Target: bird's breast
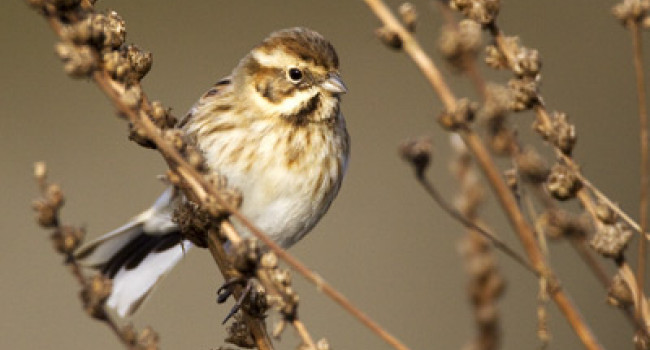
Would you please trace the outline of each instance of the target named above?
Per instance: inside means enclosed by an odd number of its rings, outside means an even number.
[[[336,129],[322,125],[310,125],[297,128],[285,123],[260,121],[251,123],[244,128],[231,128],[210,137],[202,137],[199,143],[204,152],[209,167],[228,178],[228,183],[242,192],[243,202],[240,210],[260,228],[281,245],[288,246],[292,244],[313,227],[329,206],[340,186],[347,158],[347,134],[340,135]],[[239,229],[246,234],[247,230],[235,222]]]

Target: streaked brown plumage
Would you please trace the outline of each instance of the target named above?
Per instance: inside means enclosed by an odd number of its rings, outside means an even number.
[[[347,91],[338,73],[338,57],[332,45],[318,33],[305,28],[291,28],[273,33],[241,60],[230,76],[219,81],[200,98],[179,125],[204,155],[209,169],[227,177],[229,183],[243,193],[242,213],[271,238],[286,249],[311,230],[329,208],[341,185],[349,156],[349,138],[340,108],[340,95]],[[182,256],[182,248],[187,249],[192,245],[186,241],[174,246],[170,243],[182,241],[176,226],[171,220],[171,212],[177,198],[168,190],[152,208],[121,228],[99,239],[80,251],[88,264],[108,272],[114,279],[114,293],[108,302],[122,314],[130,314],[137,308],[155,284]],[[158,267],[149,267],[146,272],[153,275],[143,276],[137,272],[154,259]],[[234,226],[245,237],[251,234],[234,218]]]

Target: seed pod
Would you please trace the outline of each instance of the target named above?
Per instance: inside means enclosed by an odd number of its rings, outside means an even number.
[[[402,48],[402,40],[396,32],[391,30],[386,27],[380,27],[375,30],[375,34],[380,40],[383,43],[388,47],[395,50],[398,50]]]
[[[416,9],[413,4],[409,2],[405,2],[399,7],[398,11],[403,22],[406,28],[410,32],[415,32],[418,14]]]
[[[455,110],[449,110],[445,109],[438,117],[438,123],[445,129],[449,131],[457,131],[464,128],[467,128],[469,123],[475,119],[475,115],[478,108],[478,104],[471,102],[465,98],[458,100],[455,107]]]
[[[581,183],[574,172],[568,168],[568,167],[558,163],[552,168],[546,184],[546,187],[550,194],[555,198],[562,201],[573,198],[581,187]]]
[[[612,225],[602,225],[600,229],[599,228],[589,244],[597,251],[597,252],[606,257],[613,258],[618,258],[626,247],[633,234],[627,227],[620,223]]]
[[[548,166],[542,157],[537,152],[530,148],[526,148],[516,156],[515,161],[522,178],[533,183],[541,183],[547,180],[549,173]]]
[[[78,46],[68,42],[63,42],[56,45],[55,50],[57,54],[64,63],[64,69],[67,74],[74,78],[81,78],[89,76],[96,67],[97,65],[97,57],[94,51],[89,46],[83,45]]]

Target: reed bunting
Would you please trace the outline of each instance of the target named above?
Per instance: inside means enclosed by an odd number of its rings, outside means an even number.
[[[349,151],[349,138],[343,116],[340,111],[340,97],[347,90],[338,73],[339,61],[333,46],[320,34],[305,28],[290,28],[273,33],[244,57],[229,76],[219,81],[202,96],[178,125],[203,154],[209,170],[226,176],[229,184],[242,192],[241,212],[278,244],[287,249],[310,231],[329,208],[339,189],[347,166]],[[184,256],[192,244],[183,238],[177,225],[172,222],[172,214],[181,196],[170,188],[147,210],[125,225],[82,247],[76,255],[87,266],[97,269],[113,280],[113,291],[106,303],[122,316],[134,313],[159,280]],[[251,235],[243,225],[232,218],[234,226],[244,238]]]

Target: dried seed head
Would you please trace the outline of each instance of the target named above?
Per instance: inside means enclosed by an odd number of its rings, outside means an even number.
[[[199,171],[205,170],[205,160],[203,156],[195,147],[191,145],[187,145],[185,152],[185,156],[189,164],[195,169]]]
[[[197,246],[204,248],[208,248],[207,239],[207,233],[211,230],[218,230],[218,220],[216,220],[205,210],[200,209],[196,203],[187,200],[182,202],[174,211],[172,218],[173,222],[178,225],[183,236]]]
[[[323,338],[321,338],[316,344],[316,350],[330,350],[331,348],[327,339]]]
[[[402,158],[403,159],[411,164],[414,168],[417,176],[423,176],[431,161],[432,149],[431,137],[421,137],[416,139],[409,139],[403,142],[402,143],[399,148],[399,153]]]
[[[495,154],[504,156],[508,156],[512,154],[515,149],[516,143],[516,138],[514,132],[506,127],[501,121],[496,123],[489,123],[488,128],[488,141],[491,149]]]
[[[481,279],[485,277],[494,271],[496,267],[496,262],[493,255],[483,254],[472,256],[472,258],[466,263],[466,269],[469,275],[475,278]]]
[[[487,65],[494,69],[506,69],[509,67],[507,59],[497,47],[493,45],[486,46],[486,50],[485,55],[486,53],[485,61]]]
[[[650,9],[650,0],[623,0],[622,2],[616,5],[612,8],[612,12],[615,17],[622,22],[622,24],[627,26],[631,22],[638,22],[643,21],[647,18],[648,12]]]
[[[129,45],[126,50],[126,57],[129,63],[131,72],[130,79],[131,83],[139,82],[149,71],[152,65],[153,58],[151,52],[145,51],[141,49],[135,45]]]
[[[512,69],[515,74],[519,76],[537,77],[541,68],[541,59],[537,50],[531,49],[524,47],[520,47],[515,51],[514,60],[512,63]]]
[[[67,255],[71,255],[79,246],[83,240],[85,233],[85,229],[68,226],[63,226],[52,233],[51,237],[54,247],[59,253]]]
[[[47,167],[46,163],[42,161],[39,161],[34,163],[34,177],[35,177],[37,181],[45,181],[45,180],[47,176]]]
[[[81,296],[86,312],[93,318],[104,320],[107,316],[104,304],[110,295],[112,288],[112,281],[107,277],[99,273],[93,276],[89,282],[81,292]]]
[[[448,3],[450,7],[459,11],[469,18],[482,24],[483,25],[487,25],[493,22],[498,14],[500,6],[500,0],[452,0]]]
[[[540,118],[536,119],[533,125],[534,130],[540,134],[544,140],[550,142],[562,152],[567,155],[571,154],[577,140],[577,133],[574,125],[569,123],[567,115],[561,112],[554,112],[549,123]]]
[[[610,305],[623,308],[633,305],[634,301],[633,294],[629,287],[625,281],[619,273],[614,276],[608,289],[608,297],[607,301]]]
[[[585,237],[588,231],[588,224],[584,217],[577,217],[564,210],[555,209],[548,210],[538,217],[536,226],[543,228],[544,234],[553,239],[568,238],[578,238]]]
[[[471,102],[465,98],[458,100],[455,107],[455,110],[444,110],[438,117],[439,124],[445,129],[449,131],[456,131],[467,128],[469,123],[473,121],[478,107],[477,103]]]
[[[120,95],[120,101],[126,106],[133,109],[139,107],[142,101],[143,93],[141,87],[137,85],[135,85],[127,88],[124,93]]]
[[[220,195],[220,198],[225,202],[231,207],[236,208],[240,207],[243,199],[240,191],[236,189],[228,187],[227,181],[226,177],[213,172],[205,175],[209,183],[217,190]],[[221,216],[229,214],[228,210],[224,207],[215,202],[215,207],[211,209],[209,208],[214,215]]]
[[[92,31],[91,19],[92,18],[88,17],[84,19],[70,25],[66,25],[61,28],[61,35],[64,40],[72,42],[76,44],[86,44],[90,43],[93,34]]]
[[[137,340],[137,333],[135,328],[132,323],[131,325],[130,323],[122,327],[122,328],[120,332],[126,343],[131,345],[135,345]]]
[[[600,202],[595,206],[595,213],[599,221],[605,224],[611,225],[615,223],[618,219],[617,215],[612,208],[604,203]]]
[[[481,45],[481,25],[472,20],[464,19],[458,25],[458,29],[450,26],[445,26],[442,31],[438,43],[438,48],[442,54],[453,67],[459,70],[464,70],[468,59],[475,57]]]
[[[163,131],[163,137],[165,141],[176,149],[182,152],[185,150],[187,144],[184,139],[184,132],[179,129],[168,129]]]
[[[251,292],[242,304],[242,308],[246,313],[250,315],[254,315],[260,317],[264,317],[269,307],[269,304],[267,304],[267,294],[263,286],[259,283],[255,283],[251,290]],[[249,283],[253,283],[254,280],[250,280]]]
[[[253,274],[258,264],[259,259],[261,255],[261,245],[257,239],[250,238],[242,240],[242,241],[234,246],[234,254],[233,267],[238,271],[244,275]]]
[[[104,69],[110,74],[112,78],[118,81],[123,81],[129,71],[130,67],[128,61],[120,51],[110,51],[103,54],[102,59]]]
[[[151,109],[150,114],[151,118],[155,125],[156,125],[162,129],[171,128],[175,126],[177,122],[175,117],[170,114],[170,108],[165,109],[160,101],[152,101],[151,104]]]
[[[521,111],[529,109],[536,105],[539,101],[538,91],[539,85],[538,79],[534,79],[529,77],[518,78],[512,79],[508,82],[508,86],[511,90],[513,95],[513,100],[510,109],[514,111]]]
[[[516,155],[515,161],[520,174],[524,180],[534,183],[541,183],[547,180],[549,174],[549,170],[547,165],[543,158],[535,151],[531,148],[527,148],[520,153]]]
[[[519,186],[518,185],[519,180],[518,182],[517,170],[513,168],[512,169],[508,169],[503,172],[503,174],[505,181],[507,185],[513,193],[516,193]]]
[[[276,255],[276,254],[271,251],[270,251],[263,254],[260,263],[263,268],[268,269],[273,269],[277,268],[278,264],[278,259]]]
[[[503,85],[490,83],[486,87],[486,99],[484,104],[479,111],[479,118],[488,122],[492,122],[501,123],[505,117],[510,108],[513,103],[513,98],[512,91]]]
[[[57,54],[64,63],[64,69],[67,74],[74,78],[80,78],[89,76],[97,66],[97,55],[89,46],[83,45],[79,46],[68,42],[63,42],[56,45],[55,50]]]
[[[46,199],[35,200],[32,204],[32,207],[36,213],[36,219],[39,225],[46,228],[54,227],[58,225],[58,209],[50,205]]]
[[[129,123],[129,132],[128,139],[146,148],[156,149],[156,145],[149,137],[146,132],[141,126],[133,124],[134,123]]]
[[[375,34],[380,40],[383,43],[388,47],[395,50],[400,50],[402,47],[402,41],[398,34],[394,31],[386,27],[380,27],[375,30]]]
[[[582,185],[575,173],[566,166],[558,163],[553,166],[547,180],[546,187],[550,194],[555,198],[562,201],[573,198]]]
[[[601,225],[589,244],[599,253],[606,257],[613,258],[618,258],[626,247],[633,234],[627,227],[620,223],[617,223],[613,225]]]
[[[485,327],[491,326],[495,323],[498,316],[498,311],[496,306],[493,302],[488,304],[482,304],[476,308],[475,312],[475,316],[476,320],[480,326]]]
[[[248,349],[256,348],[256,343],[252,337],[251,332],[246,323],[242,319],[241,314],[238,313],[233,317],[234,321],[230,326],[226,328],[228,335],[225,341],[240,347]]]
[[[565,155],[570,155],[574,147],[577,140],[577,136],[575,126],[569,123],[566,113],[561,113],[555,112],[552,123],[555,131],[554,135],[553,142],[557,148],[561,150]]]
[[[150,350],[155,350],[159,348],[159,335],[151,327],[147,327],[141,331],[138,336],[138,343],[139,349]]]
[[[120,47],[125,41],[126,37],[126,33],[125,22],[115,11],[109,11],[105,17],[106,19],[103,26],[102,31],[104,39],[103,42],[103,46],[109,48],[116,49]]]
[[[398,10],[403,23],[406,28],[409,32],[415,32],[417,19],[418,15],[415,7],[411,2],[406,2],[401,4]]]

